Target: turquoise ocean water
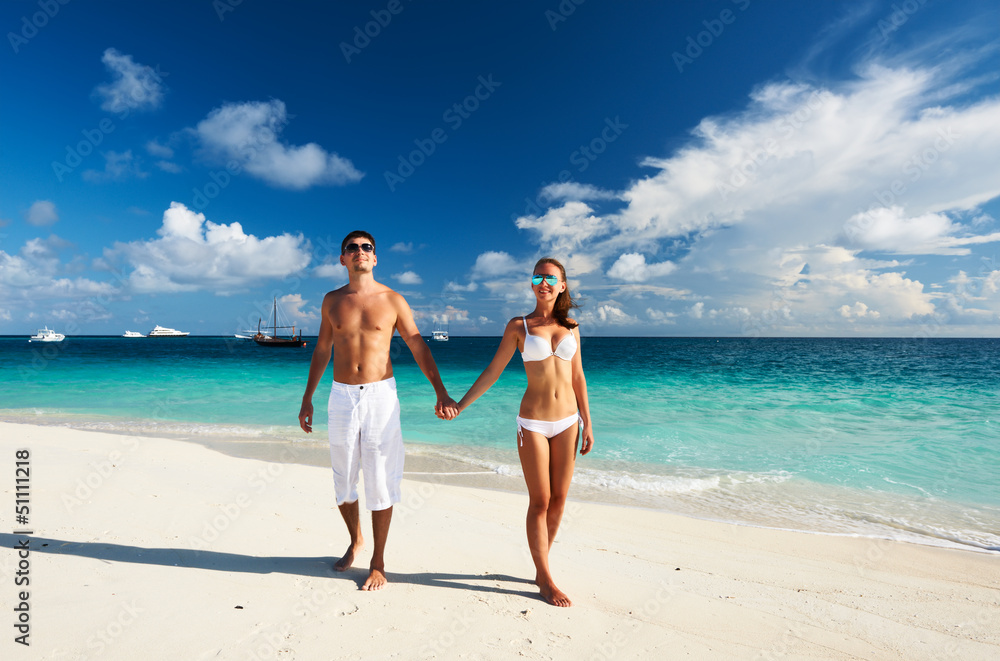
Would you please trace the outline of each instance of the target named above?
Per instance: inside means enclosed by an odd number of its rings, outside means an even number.
[[[582,348],[596,435],[596,449],[578,462],[573,493],[582,497],[666,510],[698,517],[817,532],[889,538],[964,548],[1000,549],[1000,339],[792,339],[584,338]],[[0,420],[149,435],[168,435],[217,442],[278,440],[302,444],[324,440],[329,371],[315,398],[318,434],[307,438],[297,427],[297,414],[312,349],[267,349],[225,338],[143,339],[72,337],[59,344],[30,343],[21,336],[0,338]],[[458,460],[473,470],[518,477],[514,419],[525,383],[520,357],[515,356],[498,384],[454,422],[440,422],[433,414],[434,395],[404,345],[396,338],[393,356],[409,453]],[[496,338],[453,338],[448,343],[430,343],[449,392],[458,399],[492,358]]]

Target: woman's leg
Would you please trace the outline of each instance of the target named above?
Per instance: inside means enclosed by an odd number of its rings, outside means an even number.
[[[548,513],[551,495],[550,478],[550,440],[540,433],[522,430],[518,449],[529,497],[529,503],[526,520],[526,528],[529,547],[536,570],[536,583],[539,587],[542,597],[551,604],[559,606],[568,606],[572,603],[555,585],[549,569],[548,560],[550,546],[548,536]]]
[[[569,489],[575,466],[576,446],[578,435],[578,422],[549,440],[549,476],[550,494],[547,515],[547,538],[549,550],[551,549],[562,518]]]

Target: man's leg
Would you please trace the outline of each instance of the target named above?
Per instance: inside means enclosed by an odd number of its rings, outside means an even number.
[[[385,576],[384,551],[392,516],[392,506],[385,509],[372,512],[372,521],[374,541],[374,548],[370,568],[370,575],[360,589],[369,591],[382,589],[387,584],[387,580]]]
[[[362,469],[365,475],[365,492],[366,504],[372,511],[372,522],[374,545],[369,577],[362,586],[361,590],[379,590],[387,584],[385,573],[384,552],[392,515],[392,506],[401,500],[400,488],[403,470],[404,452],[399,417],[399,402],[396,393],[395,380],[391,378],[371,385],[363,403],[364,414],[361,418],[365,421],[362,434]]]
[[[358,500],[352,502],[346,502],[338,507],[348,529],[351,541],[350,545],[342,558],[334,564],[335,571],[344,571],[351,567],[357,554],[363,546],[364,541],[361,533]]]
[[[328,423],[330,452],[336,502],[349,532],[351,543],[343,557],[334,564],[334,570],[342,572],[351,567],[364,542],[361,532],[357,489],[360,467],[360,426],[353,413],[361,389],[335,382],[332,387],[328,408]]]

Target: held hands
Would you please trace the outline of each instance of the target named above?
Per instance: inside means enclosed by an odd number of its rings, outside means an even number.
[[[441,420],[451,420],[458,416],[460,412],[458,405],[452,398],[446,395],[445,397],[439,398],[435,406],[435,413]]]

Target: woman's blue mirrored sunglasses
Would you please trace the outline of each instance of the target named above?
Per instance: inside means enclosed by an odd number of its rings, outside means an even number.
[[[555,286],[559,282],[559,278],[554,275],[541,275],[537,274],[532,276],[532,285],[540,285],[544,279],[547,284],[551,286]]]

